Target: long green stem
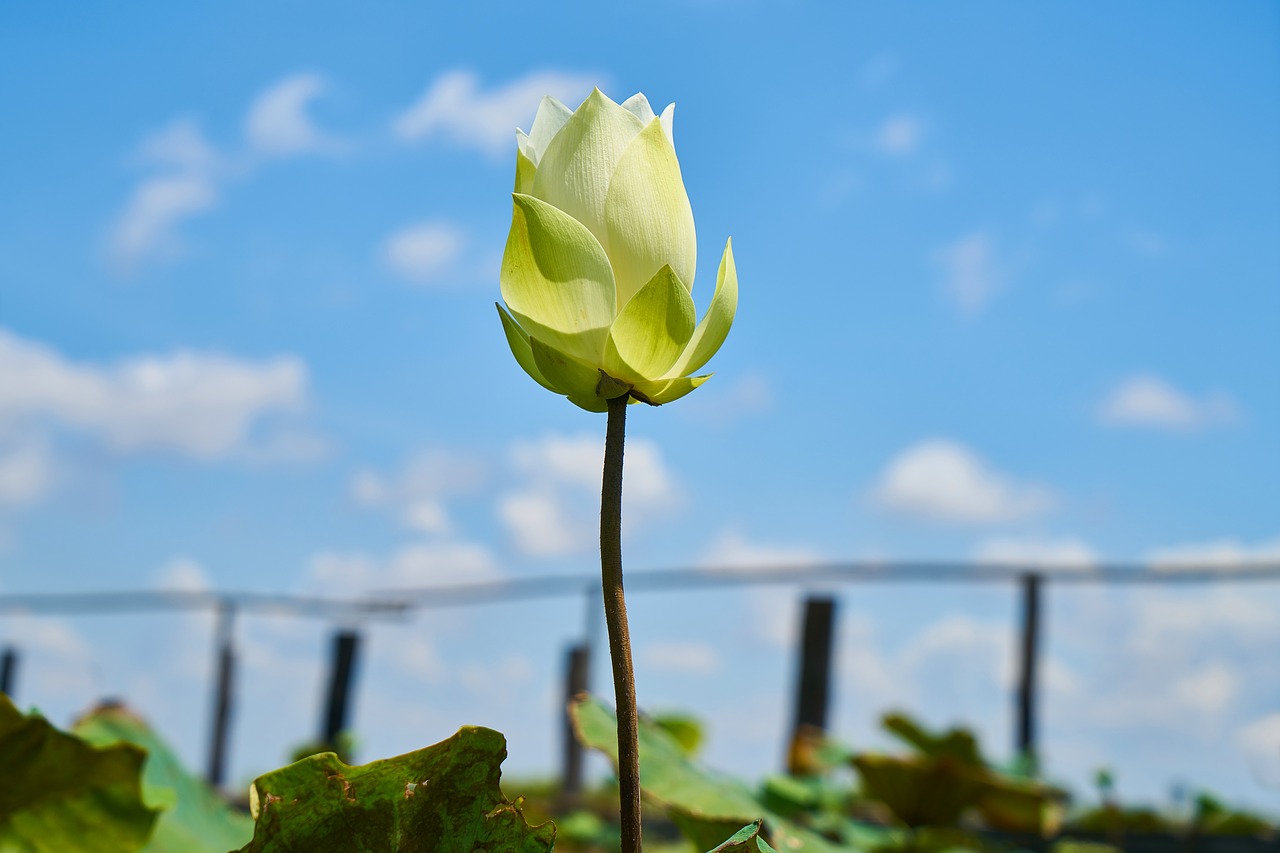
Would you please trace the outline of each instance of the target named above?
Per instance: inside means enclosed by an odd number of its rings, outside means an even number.
[[[628,395],[608,400],[608,411],[601,508],[601,554],[603,594],[617,709],[618,771],[620,784],[622,853],[641,853],[641,815],[639,771],[638,724],[634,675],[623,585],[621,543],[621,513],[625,424]]]

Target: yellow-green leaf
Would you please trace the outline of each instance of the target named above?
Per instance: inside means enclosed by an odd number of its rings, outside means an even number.
[[[661,377],[684,351],[694,331],[696,320],[694,304],[687,290],[671,267],[664,265],[626,304],[610,329],[605,345],[604,368],[610,375],[632,382]]]
[[[734,320],[738,299],[738,283],[732,249],[732,240],[728,239],[718,271],[716,287],[710,306],[695,330],[689,345],[667,375],[673,377],[689,374],[705,365],[722,345]]]
[[[696,233],[693,215],[674,148],[659,119],[654,118],[633,140],[622,155],[609,181],[604,213],[608,237],[603,243],[613,266],[618,290],[618,304],[623,305],[665,265],[670,265],[687,289],[692,289],[696,265]]]
[[[609,262],[598,242],[585,228],[566,213],[539,199],[514,193],[513,219],[501,268],[501,293],[508,307],[525,332],[577,357],[595,361],[600,359],[606,337],[615,312],[615,291]]]

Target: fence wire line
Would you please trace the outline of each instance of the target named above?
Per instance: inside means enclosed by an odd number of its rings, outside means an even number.
[[[471,583],[381,590],[347,598],[277,593],[158,590],[11,594],[0,595],[0,614],[98,614],[145,611],[185,611],[232,608],[241,612],[263,612],[322,618],[367,619],[405,617],[415,611],[456,606],[588,594],[598,589],[599,577],[583,575],[548,575]],[[801,584],[886,583],[1009,583],[1035,577],[1052,584],[1139,584],[1169,585],[1253,581],[1280,581],[1280,561],[1229,566],[1187,563],[1164,569],[1140,564],[1112,564],[1072,567],[1027,563],[982,564],[938,561],[867,561],[796,566],[696,568],[631,571],[625,581],[631,591],[653,591],[724,586]]]

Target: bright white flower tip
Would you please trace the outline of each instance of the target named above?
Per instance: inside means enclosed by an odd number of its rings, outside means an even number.
[[[737,305],[737,279],[730,245],[726,244],[711,305],[699,323],[690,294],[696,265],[696,231],[672,140],[673,104],[658,118],[642,93],[618,105],[596,90],[573,112],[552,97],[543,99],[529,134],[517,130],[517,163],[512,226],[502,264],[501,289],[507,308],[498,305],[508,341],[518,362],[539,383],[591,411],[605,411],[607,399],[624,395],[656,405],[684,396],[708,378],[689,376],[712,357],[727,336]]]

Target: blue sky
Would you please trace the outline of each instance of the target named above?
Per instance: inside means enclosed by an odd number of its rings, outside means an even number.
[[[1280,14],[1271,3],[775,4],[706,1],[555,8],[277,3],[8,9],[0,41],[0,593],[175,587],[346,594],[391,587],[596,570],[591,545],[603,422],[530,383],[508,354],[493,306],[510,208],[515,126],[527,127],[543,93],[577,102],[594,84],[618,100],[643,90],[657,106],[676,101],[675,139],[701,239],[695,301],[705,307],[723,239],[732,235],[741,283],[740,313],[706,386],[669,408],[632,410],[627,487],[628,569],[913,557],[1040,561],[1087,569],[1100,562],[1245,564],[1280,559],[1280,385]],[[1049,591],[1045,739],[1049,772],[1083,789],[1095,766],[1115,767],[1121,794],[1157,801],[1177,779],[1266,806],[1280,777],[1276,583],[1175,590],[1083,587]],[[432,614],[407,624],[370,626],[355,723],[367,759],[441,739],[465,722],[492,725],[511,736],[511,770],[530,774],[554,767],[553,719],[561,650],[581,633],[585,604],[569,599]],[[966,720],[1008,756],[1014,595],[1008,588],[890,585],[842,589],[835,729],[854,744],[873,744],[876,713],[904,702],[934,724]],[[642,705],[688,708],[710,721],[710,762],[752,776],[778,764],[791,674],[787,642],[801,588],[644,595],[632,602]],[[204,617],[20,617],[0,621],[0,637],[25,649],[19,698],[63,720],[104,692],[129,696],[197,767],[203,764],[210,626]],[[247,659],[231,775],[247,780],[314,732],[328,624],[249,616],[236,629]]]

